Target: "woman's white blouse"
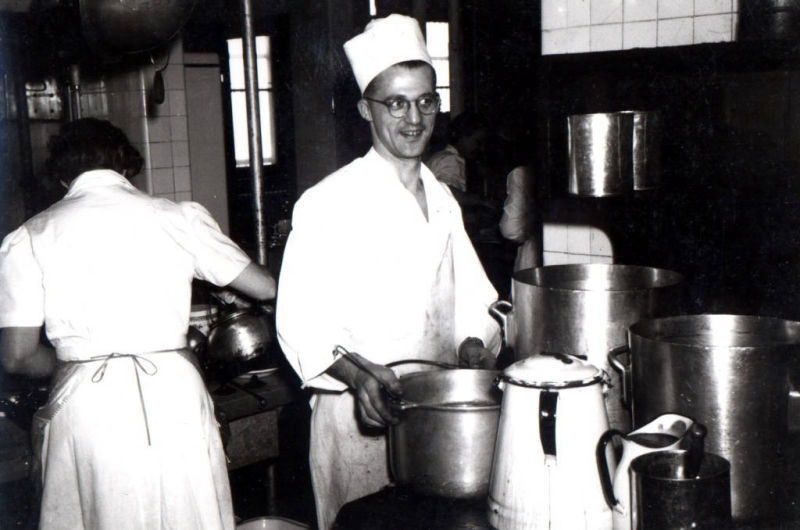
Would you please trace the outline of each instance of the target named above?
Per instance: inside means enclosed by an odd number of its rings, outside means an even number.
[[[207,210],[197,203],[187,202],[179,203],[152,197],[138,190],[119,174],[109,170],[88,171],[75,179],[63,199],[29,220],[5,238],[0,247],[0,327],[37,327],[45,324],[48,337],[61,360],[74,360],[112,353],[133,353],[185,347],[191,300],[191,281],[195,277],[219,286],[228,285],[251,262],[250,258],[222,232]]]

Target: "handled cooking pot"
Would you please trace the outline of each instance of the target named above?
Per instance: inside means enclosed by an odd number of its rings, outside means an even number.
[[[480,369],[440,369],[414,372],[399,376],[403,391],[402,401],[390,403],[400,422],[389,427],[388,433],[390,470],[394,479],[421,494],[454,498],[481,498],[487,495],[502,394],[495,385],[499,371]],[[388,364],[391,368],[403,362]]]
[[[757,316],[717,314],[698,314],[643,320],[631,326],[629,332],[629,363],[623,362],[625,352],[618,350],[609,354],[613,365],[625,374],[623,381],[629,380],[633,423],[635,427],[643,426],[661,414],[671,413],[689,416],[707,427],[706,449],[731,461],[732,518],[738,521],[753,521],[785,516],[797,517],[796,487],[791,485],[800,473],[796,435],[799,392],[795,392],[793,382],[798,380],[800,361],[800,322]]]
[[[257,309],[237,309],[230,312],[223,313],[217,322],[213,324],[208,335],[207,352],[210,359],[217,361],[249,361],[263,354],[275,335],[273,329],[273,320],[270,312]]]

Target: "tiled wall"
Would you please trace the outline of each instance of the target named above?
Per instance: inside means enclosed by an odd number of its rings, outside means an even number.
[[[542,55],[607,51],[646,47],[660,47],[731,41],[735,39],[739,0],[542,0]]]
[[[586,225],[551,223],[545,223],[543,229],[543,265],[555,265],[571,263],[603,263],[610,264],[614,262],[612,245],[608,237],[601,229]]]
[[[177,200],[190,200],[192,196],[185,94],[183,48],[180,39],[169,44],[167,65],[162,72],[165,89],[164,103],[157,104],[152,101],[151,92],[155,70],[152,64],[130,67],[96,80],[86,79],[81,82],[81,115],[106,118],[123,130],[145,159],[145,164],[141,173],[132,180],[135,185],[151,194]],[[160,56],[154,58],[154,62],[162,68],[167,58],[162,51]]]

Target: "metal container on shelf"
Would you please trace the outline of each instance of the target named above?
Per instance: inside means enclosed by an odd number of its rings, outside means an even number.
[[[568,116],[568,122],[569,192],[580,196],[599,197],[617,195],[627,192],[633,188],[632,165],[633,127],[633,113],[607,113],[579,114]]]
[[[632,168],[633,190],[639,191],[657,188],[661,182],[661,155],[662,119],[660,111],[631,110],[621,112],[632,115],[633,121],[632,154]]]

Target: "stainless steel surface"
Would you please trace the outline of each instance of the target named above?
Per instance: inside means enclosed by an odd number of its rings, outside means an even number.
[[[610,427],[626,432],[630,430],[629,413],[621,404],[621,383],[619,374],[609,368],[607,354],[611,349],[626,345],[628,326],[642,319],[679,313],[682,309],[684,292],[683,276],[675,271],[641,266],[593,264],[573,264],[540,267],[516,272],[513,277],[513,308],[510,315],[509,338],[517,360],[545,352],[553,352],[584,356],[594,365],[609,372],[612,386],[607,397]]]
[[[263,192],[263,160],[256,59],[252,4],[251,0],[241,0],[241,17],[243,41],[245,84],[250,165],[252,184],[253,198],[252,202],[255,219],[255,236],[258,264],[267,265],[268,233],[264,209]]]
[[[87,41],[96,51],[109,52],[133,53],[152,49],[161,45],[175,37],[189,16],[194,6],[195,0],[179,0],[154,2],[150,0],[79,0],[82,29]]]
[[[633,185],[632,172],[633,115],[629,113],[595,113],[572,115],[568,117],[569,192],[576,195],[598,197],[620,194],[631,190]]]
[[[704,454],[697,475],[688,478],[683,474],[688,454],[683,450],[655,451],[638,457],[631,464],[631,527],[635,530],[658,529],[693,529],[724,530],[731,527],[730,475],[730,466],[728,461],[716,454]]]
[[[633,189],[639,191],[658,187],[661,182],[661,155],[662,121],[661,113],[657,111],[648,111],[633,110],[622,112],[631,114],[633,118],[632,159],[632,167]]]
[[[418,372],[401,376],[404,400],[414,407],[396,406],[400,422],[389,427],[389,462],[392,475],[398,483],[407,484],[420,494],[456,498],[478,498],[487,496],[502,395],[494,384],[499,372],[492,370],[455,369]]]
[[[274,333],[268,315],[246,310],[240,310],[221,317],[219,321],[213,325],[209,333],[207,351],[209,358],[219,361],[249,361],[265,353],[267,347],[274,337]]]
[[[733,518],[740,521],[756,520],[780,515],[783,509],[797,503],[794,491],[788,499],[783,493],[792,490],[785,483],[800,472],[800,461],[790,453],[796,443],[789,440],[788,409],[790,379],[796,377],[800,351],[800,322],[755,316],[703,314],[645,320],[631,326],[629,336],[631,355],[633,424],[640,425],[665,412],[684,414],[707,426],[706,451],[720,455],[730,460]]]

